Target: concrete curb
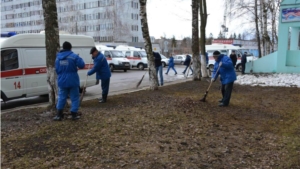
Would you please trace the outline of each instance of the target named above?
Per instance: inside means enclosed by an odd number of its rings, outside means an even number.
[[[32,108],[44,108],[48,106],[48,103],[40,103],[38,104],[34,104],[32,105],[19,107],[5,110],[1,110],[1,114],[4,114],[20,110]],[[109,93],[109,96],[122,95],[120,94],[132,93],[147,90],[150,88],[146,86],[136,89],[135,88],[122,90],[118,91],[114,91]],[[172,85],[177,84],[184,83],[190,81],[192,81],[192,78],[190,77],[186,79],[177,80],[177,81],[166,82],[164,86],[161,87],[163,87]],[[94,96],[90,96],[84,97],[83,101],[94,100],[94,99],[98,99],[101,95],[92,95]],[[68,103],[70,104],[71,103],[68,99]]]

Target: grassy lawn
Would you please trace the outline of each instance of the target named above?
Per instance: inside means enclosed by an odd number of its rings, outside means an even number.
[[[278,168],[300,168],[300,88],[234,86],[230,106],[223,108],[218,107],[218,101],[221,96],[218,82],[214,83],[211,88],[205,103],[199,102],[209,84],[206,80],[200,82],[189,82],[163,87],[156,91],[142,91],[110,97],[106,104],[100,104],[97,100],[85,101],[80,110],[82,114],[81,119],[75,122],[68,119],[58,122],[52,121],[53,114],[47,114],[42,108],[30,109],[8,113],[1,116],[1,164],[2,168],[36,168],[40,169],[47,168],[132,168],[151,168],[155,169],[166,168]]]

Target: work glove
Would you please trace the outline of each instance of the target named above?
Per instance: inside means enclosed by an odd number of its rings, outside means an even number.
[[[211,82],[215,82],[216,80],[217,79],[213,78],[212,77]]]
[[[99,79],[96,79],[96,84],[94,85],[98,85],[99,83]]]
[[[220,68],[222,66],[222,62],[220,62],[219,65]]]

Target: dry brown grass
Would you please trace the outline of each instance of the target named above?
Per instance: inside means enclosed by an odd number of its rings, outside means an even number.
[[[87,101],[82,104],[82,118],[78,121],[65,120],[61,122],[53,122],[50,115],[44,114],[42,109],[30,109],[2,115],[2,147],[1,151],[2,159],[2,168],[116,168],[256,168],[300,168],[300,88],[251,87],[235,85],[230,106],[225,108],[217,107],[220,94],[217,82],[213,85],[208,95],[206,103],[199,102],[208,86],[208,82],[203,81],[199,82],[189,82],[161,88],[157,91],[143,91],[111,97],[106,104],[99,104],[97,100]]]

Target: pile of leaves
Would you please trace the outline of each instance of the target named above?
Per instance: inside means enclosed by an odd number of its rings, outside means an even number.
[[[1,152],[2,168],[143,168],[291,168],[300,168],[300,88],[264,87],[254,87],[234,85],[230,107],[218,107],[218,101],[221,96],[218,82],[214,83],[207,97],[207,102],[199,102],[209,84],[205,81],[197,82],[187,82],[170,86],[161,87],[158,91],[142,91],[109,97],[107,104],[101,104],[94,100],[84,102],[80,110],[82,114],[80,121],[64,120],[60,122],[52,121],[53,114],[47,114],[43,109],[28,109],[9,113],[2,115],[1,124],[2,147]]]

